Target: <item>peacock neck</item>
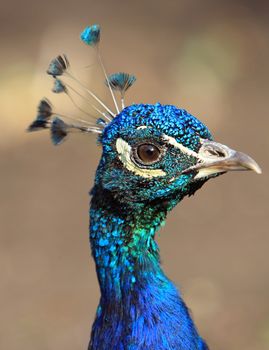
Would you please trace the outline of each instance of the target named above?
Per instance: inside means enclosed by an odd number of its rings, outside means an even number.
[[[168,201],[157,201],[149,203],[123,203],[117,200],[109,193],[96,185],[92,192],[92,197],[90,213],[90,238],[93,256],[95,260],[97,273],[101,291],[101,297],[91,335],[89,350],[148,350],[152,349],[165,350],[201,350],[207,349],[198,334],[186,307],[173,283],[165,276],[160,266],[158,247],[154,239],[155,232],[164,222],[167,213],[180,199],[180,195]]]
[[[159,251],[158,246],[154,239],[156,230],[163,224],[168,210],[167,202],[159,203],[123,203],[114,198],[111,193],[96,186],[92,192],[93,195],[91,203],[90,216],[90,237],[92,253],[95,260],[97,273],[101,291],[102,298],[110,300],[119,299],[123,299],[126,294],[134,289],[136,284],[148,284],[152,277],[166,279],[160,266]]]

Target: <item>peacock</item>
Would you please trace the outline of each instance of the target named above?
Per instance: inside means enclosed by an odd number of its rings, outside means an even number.
[[[53,144],[59,145],[73,132],[96,134],[98,143],[102,146],[102,154],[96,173],[94,184],[90,194],[90,243],[100,289],[100,299],[92,329],[88,350],[205,350],[210,348],[199,334],[177,287],[165,274],[161,266],[158,246],[155,240],[156,231],[164,225],[167,214],[186,196],[191,196],[209,180],[229,171],[242,170],[252,170],[259,174],[261,170],[257,163],[247,155],[214,141],[209,129],[201,122],[185,110],[172,105],[136,103],[125,107],[124,100],[125,93],[136,81],[135,75],[121,72],[108,75],[102,59],[100,48],[100,26],[96,24],[85,28],[80,35],[82,42],[94,49],[105,77],[105,81],[114,102],[116,111],[112,111],[100,98],[74,75],[66,55],[60,55],[50,62],[47,72],[54,79],[53,92],[66,94],[87,118],[83,119],[72,117],[55,111],[49,100],[43,99],[39,102],[37,117],[29,127],[28,131],[49,129]],[[83,110],[77,99],[85,101]],[[119,93],[119,99],[115,98],[115,92]]]

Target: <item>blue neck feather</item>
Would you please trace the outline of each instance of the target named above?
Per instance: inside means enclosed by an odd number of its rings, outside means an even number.
[[[154,239],[155,232],[164,221],[167,213],[181,198],[179,194],[168,200],[162,202],[158,201],[145,204],[141,203],[124,204],[114,199],[109,192],[96,185],[92,192],[92,198],[90,214],[90,238],[93,256],[95,260],[97,273],[101,291],[101,297],[92,331],[89,349],[94,350],[133,350],[143,350],[156,349],[158,343],[158,350],[195,350],[208,349],[198,334],[188,311],[175,286],[164,274],[161,268],[158,247]]]

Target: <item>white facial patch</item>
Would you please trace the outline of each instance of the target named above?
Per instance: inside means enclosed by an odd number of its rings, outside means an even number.
[[[127,142],[120,138],[118,138],[116,142],[116,147],[119,157],[122,163],[126,168],[127,169],[135,174],[144,178],[150,178],[164,176],[167,174],[161,169],[147,169],[141,168],[137,165],[131,160],[131,147]]]
[[[215,174],[219,173],[223,173],[224,171],[217,168],[218,167],[213,168],[215,167],[210,167],[208,168],[203,168],[199,169],[197,174],[194,178],[195,180],[199,179]]]

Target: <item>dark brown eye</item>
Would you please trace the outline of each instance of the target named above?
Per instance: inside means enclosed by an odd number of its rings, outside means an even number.
[[[161,153],[159,148],[153,144],[142,144],[137,147],[137,155],[140,161],[145,164],[152,164],[158,161]]]

